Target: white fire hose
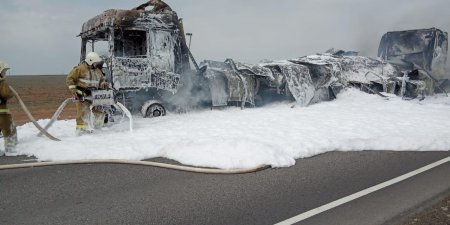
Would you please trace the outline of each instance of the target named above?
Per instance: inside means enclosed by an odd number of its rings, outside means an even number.
[[[28,109],[23,101],[14,88],[10,86],[9,88],[18,101],[22,109],[26,114],[29,119],[39,131],[50,139],[54,141],[61,141],[61,140],[55,137],[50,134],[43,128],[39,125]]]
[[[168,164],[155,162],[143,161],[119,160],[80,160],[78,161],[66,161],[46,162],[28,163],[16,164],[4,165],[0,165],[0,170],[20,169],[25,168],[43,167],[50,166],[70,165],[83,164],[120,164],[131,165],[146,166],[162,168],[183,171],[188,172],[210,174],[240,174],[256,172],[264,170],[270,168],[270,166],[258,166],[253,168],[245,169],[222,169],[204,168],[192,167],[177,165]]]
[[[72,101],[72,98],[69,98],[65,100],[59,107],[50,120],[50,122],[43,128],[47,131],[59,117],[62,112],[70,101]],[[40,136],[44,133],[41,132],[37,135]]]

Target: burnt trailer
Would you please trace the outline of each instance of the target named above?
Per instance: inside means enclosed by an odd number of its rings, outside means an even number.
[[[144,117],[151,117],[165,115],[167,104],[165,100],[176,94],[181,84],[182,76],[190,71],[189,50],[186,44],[182,22],[174,11],[166,10],[159,12],[149,11],[140,9],[124,10],[110,9],[84,23],[80,34],[81,40],[81,63],[85,58],[87,51],[95,51],[104,57],[106,67],[104,71],[115,93],[116,100],[120,102],[133,112],[141,112]]]
[[[436,28],[422,29],[389,32],[384,34],[380,42],[378,53],[378,57],[396,66],[398,70],[408,73],[405,78],[408,80],[420,80],[425,81],[426,85],[427,95],[430,95],[436,92],[444,91],[441,86],[450,79],[450,74],[447,73],[446,68],[448,49],[448,33]]]
[[[275,101],[296,101],[298,105],[303,106],[323,101],[331,100],[335,98],[335,93],[333,89],[337,90],[339,85],[334,75],[329,71],[322,73],[314,73],[308,66],[302,65],[291,60],[271,61],[267,61],[254,65],[238,62],[228,58],[225,62],[220,62],[207,60],[201,63],[202,71],[208,82],[212,100],[212,107],[217,107],[233,105],[237,105],[243,108],[246,106],[254,107],[259,106]]]
[[[386,97],[383,93],[399,95],[405,100],[418,98],[422,99],[437,92],[446,92],[444,85],[450,86],[449,78],[446,69],[448,46],[448,34],[436,28],[389,32],[383,36],[379,49],[379,59],[362,56],[357,52],[331,49],[325,53],[305,56],[289,60],[273,61],[267,61],[254,65],[242,63],[229,59],[224,62],[206,61],[202,63],[204,75],[208,81],[212,97],[212,106],[224,106],[240,102],[242,107],[248,104],[252,106],[259,105],[258,102],[269,102],[273,100],[295,100],[299,106],[305,106],[315,103],[334,99],[339,91],[346,87],[356,87],[363,91]]]

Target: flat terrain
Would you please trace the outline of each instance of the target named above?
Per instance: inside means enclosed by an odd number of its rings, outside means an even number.
[[[12,87],[15,88],[29,109],[33,116],[37,119],[41,119],[50,118],[64,100],[70,97],[70,94],[65,84],[66,75],[48,75],[46,76],[11,76],[7,77],[7,80]],[[14,119],[17,125],[21,125],[30,121],[20,107],[15,97],[14,99],[10,100],[8,104]],[[76,115],[76,111],[75,104],[70,103],[62,113],[60,119],[73,119]]]

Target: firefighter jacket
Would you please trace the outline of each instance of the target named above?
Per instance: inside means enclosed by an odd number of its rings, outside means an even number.
[[[81,63],[72,70],[66,79],[66,84],[73,94],[80,90],[84,91],[87,90],[99,89],[101,84],[106,81],[102,71],[98,68],[92,69],[85,63]]]
[[[0,114],[9,114],[9,111],[7,107],[7,102],[11,97],[12,99],[13,95],[9,87],[9,85],[7,81],[4,78],[0,77]]]

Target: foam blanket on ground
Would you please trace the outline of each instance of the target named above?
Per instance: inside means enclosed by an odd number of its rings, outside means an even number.
[[[335,101],[321,103],[304,108],[299,107],[291,108],[291,102],[278,103],[261,108],[241,110],[237,108],[230,108],[212,111],[208,110],[193,112],[185,114],[175,114],[155,119],[136,118],[134,131],[129,133],[127,123],[118,124],[86,136],[76,137],[74,131],[75,121],[57,121],[50,131],[63,141],[54,142],[42,137],[36,137],[37,131],[30,123],[18,128],[19,138],[18,153],[36,157],[40,160],[50,160],[119,159],[140,160],[158,157],[163,157],[175,160],[187,165],[225,168],[246,168],[264,164],[276,167],[286,167],[294,165],[297,159],[333,151],[387,150],[400,151],[450,151],[450,98],[442,96],[430,97],[423,101],[404,101],[393,95],[388,100],[352,89],[348,89],[342,92]],[[39,122],[45,124],[49,120],[44,120]]]

